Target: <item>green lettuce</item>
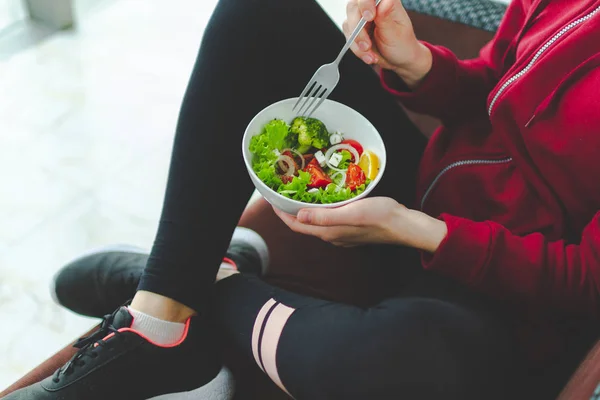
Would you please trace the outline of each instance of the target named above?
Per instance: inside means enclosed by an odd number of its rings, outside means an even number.
[[[343,149],[340,153],[342,157],[342,159],[339,164],[338,167],[340,169],[346,170],[351,162],[352,158],[353,158],[352,154],[348,151]]]
[[[250,142],[249,149],[253,156],[252,166],[259,179],[272,189],[277,190],[282,183],[281,179],[277,173],[275,163],[278,156],[278,150],[287,147],[289,143],[289,125],[284,121],[275,119],[266,124],[262,132],[258,135],[251,138]]]
[[[364,184],[358,187],[353,191],[348,188],[342,188],[334,184],[330,184],[324,189],[320,189],[320,202],[324,204],[335,203],[343,201],[348,200],[355,197],[364,192],[366,185]]]
[[[363,193],[368,183],[362,185],[358,187],[353,191],[348,188],[344,188],[334,184],[330,184],[325,188],[320,188],[316,191],[309,192],[307,186],[310,181],[310,174],[300,171],[298,176],[293,178],[290,183],[281,185],[277,191],[285,197],[307,203],[315,203],[328,204],[335,203],[351,199]]]
[[[289,147],[293,144],[291,138],[289,125],[283,120],[275,119],[265,125],[264,129],[269,145],[271,149],[278,149],[280,150]]]
[[[307,192],[309,191],[308,184],[310,183],[311,177],[310,173],[302,171],[298,171],[298,176],[294,176],[291,182],[284,184],[279,187],[278,192],[284,196],[289,198],[295,200],[308,203],[318,203],[318,198],[315,194]]]

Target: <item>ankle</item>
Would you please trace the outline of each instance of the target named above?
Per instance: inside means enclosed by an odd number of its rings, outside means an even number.
[[[237,274],[239,274],[239,271],[234,269],[225,269],[221,268],[218,272],[216,277],[216,281],[214,282],[218,282],[222,280]]]
[[[174,322],[184,322],[190,317],[196,314],[196,311],[172,299],[155,293],[144,291],[138,291],[135,295],[130,306],[131,308],[151,316],[165,321]]]
[[[228,258],[224,258],[223,262],[221,264],[217,274],[215,282],[218,282],[222,280],[231,276],[239,273],[238,267],[234,261]]]

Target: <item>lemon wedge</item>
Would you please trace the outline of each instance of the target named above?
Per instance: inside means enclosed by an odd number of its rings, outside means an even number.
[[[360,158],[358,165],[364,172],[366,176],[366,178],[371,180],[375,179],[379,171],[379,160],[377,156],[373,152],[365,150]]]

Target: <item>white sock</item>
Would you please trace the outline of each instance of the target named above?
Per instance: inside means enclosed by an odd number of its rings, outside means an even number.
[[[216,282],[218,282],[222,280],[238,273],[240,273],[239,272],[236,266],[224,260],[221,264],[216,277]]]
[[[133,317],[133,321],[131,329],[137,331],[145,336],[153,342],[159,345],[170,345],[175,343],[180,340],[183,336],[185,328],[185,323],[172,322],[159,319],[129,307],[127,308]]]

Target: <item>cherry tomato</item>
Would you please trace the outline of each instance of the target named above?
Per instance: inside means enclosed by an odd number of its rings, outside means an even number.
[[[311,180],[307,187],[314,188],[324,188],[332,182],[331,178],[326,174],[320,166],[314,157],[305,168],[305,172],[308,172],[311,176]]]
[[[346,187],[353,191],[358,187],[362,185],[366,182],[366,177],[364,171],[357,165],[353,163],[350,163],[346,172]]]
[[[359,157],[361,156],[364,150],[362,146],[358,141],[350,139],[346,139],[341,142],[341,144],[346,144],[352,146],[357,152]],[[358,161],[359,160],[354,160],[354,157],[351,158],[353,158],[353,162],[357,163]]]

